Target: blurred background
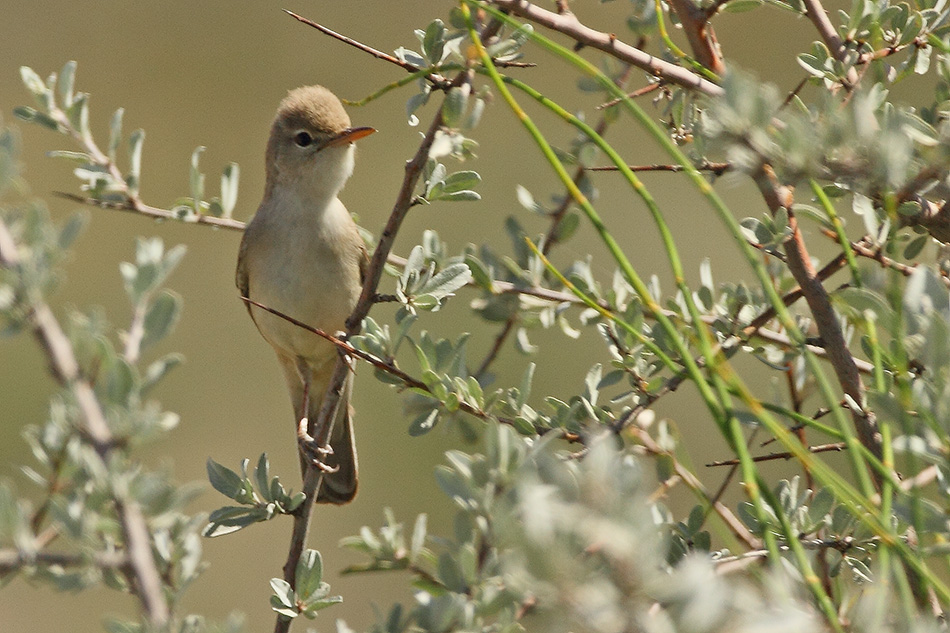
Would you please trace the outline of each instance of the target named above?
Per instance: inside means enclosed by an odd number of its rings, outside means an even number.
[[[428,0],[265,1],[231,0],[128,2],[116,0],[0,0],[0,115],[10,123],[12,109],[32,99],[20,83],[18,67],[28,64],[44,77],[71,59],[78,60],[77,89],[91,94],[92,126],[102,145],[113,110],[125,107],[125,130],[146,129],[141,195],[147,203],[164,208],[188,192],[189,155],[197,145],[208,146],[200,161],[210,195],[216,195],[219,172],[231,160],[242,168],[237,219],[250,217],[263,190],[263,152],[273,111],[289,88],[319,82],[345,98],[358,99],[403,76],[403,72],[297,22],[280,11],[283,6],[388,53],[399,46],[419,47],[413,32],[437,16],[446,19],[453,3]],[[150,354],[183,351],[188,360],[153,395],[182,416],[180,427],[145,452],[150,465],[171,467],[179,481],[204,480],[207,457],[234,468],[266,451],[285,484],[299,488],[290,403],[273,354],[254,329],[232,283],[239,233],[173,223],[158,224],[136,215],[89,208],[90,221],[73,254],[53,307],[101,305],[112,323],[123,328],[130,315],[117,264],[132,257],[135,236],[162,236],[167,246],[186,243],[188,255],[166,285],[184,296],[186,309],[175,333]],[[346,600],[315,623],[325,631],[340,617],[359,630],[373,622],[371,601],[386,609],[393,600],[410,601],[406,585],[390,575],[341,577],[338,570],[361,559],[336,545],[363,525],[379,526],[386,505],[410,525],[418,512],[430,513],[430,533],[446,532],[453,511],[431,476],[444,451],[463,443],[457,434],[439,427],[422,438],[409,438],[398,394],[375,381],[365,367],[357,379],[355,401],[362,490],[353,505],[317,509],[309,546],[322,550],[332,589]],[[497,251],[508,252],[503,220],[513,214],[534,232],[545,224],[518,206],[514,187],[520,182],[542,200],[560,192],[555,179],[507,108],[496,100],[473,135],[481,143],[478,159],[465,166],[482,174],[481,203],[442,203],[414,208],[403,228],[395,250],[405,255],[426,228],[435,228],[455,253],[469,243],[491,242]],[[233,610],[245,613],[250,631],[271,628],[268,579],[281,573],[291,521],[280,519],[204,544],[209,569],[188,593],[184,609],[221,619]],[[380,132],[360,142],[356,173],[341,197],[366,228],[378,234],[394,200],[405,162],[413,153],[439,99],[420,111],[421,127],[408,126],[404,109],[412,87],[350,112],[355,125],[374,125]],[[12,480],[23,494],[35,493],[18,468],[31,460],[21,427],[43,420],[53,384],[32,338],[0,339],[0,477]],[[790,90],[803,76],[793,57],[814,38],[807,22],[766,7],[756,13],[716,18],[716,28],[727,57]],[[66,597],[18,579],[0,591],[0,631],[99,631],[104,615],[132,613],[132,601],[102,588]],[[735,260],[717,220],[681,176],[660,174],[644,178],[672,223],[693,281],[703,257],[711,257],[717,281],[750,276]],[[644,278],[655,273],[671,288],[657,235],[642,206],[612,174],[601,174],[598,208]],[[24,176],[60,222],[78,207],[50,194],[78,189],[69,164],[44,156],[51,149],[72,149],[66,139],[44,129],[17,122],[23,137]],[[589,336],[576,343],[557,333],[532,333],[532,341],[543,349],[532,398],[576,392],[590,366],[606,358]],[[688,386],[658,410],[679,427],[695,464],[724,456],[723,446]],[[592,113],[598,96],[579,93],[571,70],[529,48],[528,59],[542,62],[542,68],[511,71],[571,108]],[[423,316],[420,325],[445,337],[478,327],[470,345],[472,364],[483,356],[497,331],[471,316],[465,290],[441,313]],[[583,22],[632,40],[624,25],[630,4],[576,1],[572,6]],[[555,252],[561,266],[592,253],[594,272],[608,284],[613,268],[590,230],[583,226],[578,237]],[[664,157],[626,120],[608,136],[632,163],[664,162]],[[719,186],[739,216],[765,212],[749,185],[736,178]],[[497,366],[498,384],[516,383],[529,360],[506,348]],[[573,132],[526,103],[554,142],[566,147]],[[192,511],[211,511],[225,501],[208,486]],[[381,305],[373,314],[388,321],[393,309]],[[632,88],[645,84],[641,73],[633,73]]]

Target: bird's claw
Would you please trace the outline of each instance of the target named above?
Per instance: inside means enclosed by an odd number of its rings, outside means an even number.
[[[323,473],[330,474],[337,472],[340,466],[331,466],[324,461],[326,457],[335,454],[330,444],[320,445],[316,439],[308,433],[307,429],[309,420],[305,417],[299,421],[297,432],[299,449],[306,460]]]

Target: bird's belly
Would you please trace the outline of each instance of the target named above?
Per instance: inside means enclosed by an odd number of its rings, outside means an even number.
[[[345,329],[345,321],[355,307],[360,290],[358,269],[349,266],[313,248],[305,252],[307,257],[287,257],[287,251],[272,250],[249,271],[249,294],[252,299],[329,334]],[[335,357],[333,346],[319,336],[252,305],[252,313],[254,320],[265,339],[280,352],[293,357],[302,357],[315,367]]]

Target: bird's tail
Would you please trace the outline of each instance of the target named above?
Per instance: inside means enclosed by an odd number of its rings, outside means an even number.
[[[324,460],[327,465],[339,469],[335,472],[325,473],[315,502],[341,505],[352,501],[357,492],[358,480],[358,466],[353,427],[353,410],[350,404],[353,379],[350,373],[345,382],[329,437],[329,444],[333,453],[326,456]],[[310,410],[308,414],[311,420],[317,420],[323,397],[310,398]]]

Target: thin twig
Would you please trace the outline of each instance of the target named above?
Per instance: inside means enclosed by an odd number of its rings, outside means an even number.
[[[76,202],[87,205],[107,209],[132,212],[158,220],[169,220],[211,226],[219,228],[243,231],[245,227],[245,223],[234,219],[218,217],[205,214],[198,214],[182,217],[170,210],[154,207],[141,202],[130,199],[123,202],[108,201],[66,192],[53,192],[54,195]]]
[[[817,453],[833,451],[838,452],[846,449],[844,442],[837,442],[826,444],[806,447],[810,453]],[[775,460],[787,460],[796,457],[792,452],[775,452],[764,455],[751,457],[754,462],[761,462]],[[714,461],[705,465],[708,467],[731,466],[740,464],[738,459],[730,459],[728,460]]]
[[[654,164],[650,165],[627,165],[628,169],[635,172],[682,172],[686,170],[685,166],[678,164]],[[712,172],[714,175],[719,176],[733,168],[733,164],[726,162],[704,162],[694,167],[698,170]],[[605,166],[595,166],[587,168],[588,171],[619,171],[618,167],[614,165],[607,165]]]

